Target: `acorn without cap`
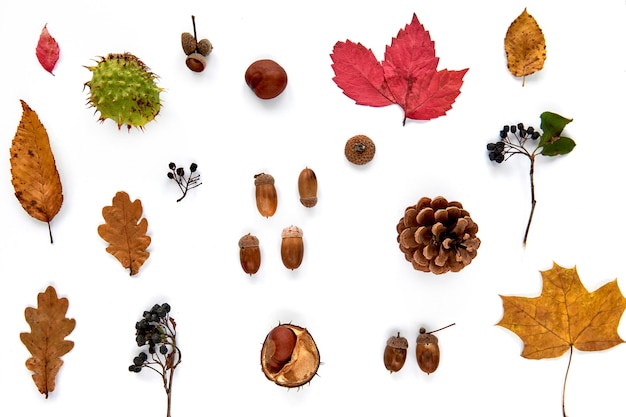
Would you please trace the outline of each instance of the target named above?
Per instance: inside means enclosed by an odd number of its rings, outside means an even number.
[[[301,171],[298,180],[298,188],[300,197],[300,201],[305,207],[309,208],[314,207],[317,203],[317,187],[318,187],[316,175],[314,171],[307,167]]]

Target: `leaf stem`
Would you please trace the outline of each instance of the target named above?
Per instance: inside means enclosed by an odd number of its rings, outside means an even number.
[[[51,230],[51,226],[50,221],[47,222],[49,234],[50,239],[50,243],[53,244],[53,238]]]
[[[573,345],[570,345],[570,351],[567,368],[564,380],[562,396],[562,411],[563,417],[566,417],[565,406],[565,395],[566,385],[570,368],[573,352]]]
[[[530,167],[529,174],[530,178],[531,200],[531,209],[523,240],[523,244],[525,247],[527,240],[532,220],[536,204],[534,182],[534,174],[535,154],[531,154],[533,155],[529,155],[530,163]]]

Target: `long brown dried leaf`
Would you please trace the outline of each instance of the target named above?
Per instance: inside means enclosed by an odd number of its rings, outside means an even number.
[[[525,76],[532,74],[542,69],[544,65],[546,57],[546,45],[543,33],[536,20],[525,10],[511,24],[506,34],[504,44],[507,57],[507,63],[509,71],[516,77],[522,77],[522,87],[525,81]]]
[[[119,191],[112,200],[112,206],[104,206],[102,213],[106,223],[98,226],[98,232],[101,237],[110,244],[105,250],[116,257],[125,268],[129,268],[131,276],[137,274],[140,268],[150,255],[146,250],[152,239],[146,235],[148,224],[148,220],[142,217],[142,205],[140,200],[131,201],[127,192]]]
[[[13,140],[10,155],[12,182],[15,191],[15,195],[28,214],[34,218],[48,224],[50,239],[53,243],[50,222],[60,210],[63,200],[62,187],[47,133],[45,128],[34,111],[24,101],[20,100],[23,110],[22,117]]]
[[[37,294],[37,308],[29,307],[25,308],[25,318],[31,329],[30,333],[20,333],[20,339],[32,355],[26,362],[26,367],[33,372],[32,378],[39,391],[47,398],[49,393],[55,389],[55,382],[56,376],[63,363],[60,357],[71,351],[75,342],[64,339],[74,330],[76,321],[65,317],[69,303],[67,298],[58,298],[54,288],[50,285],[45,292]]]

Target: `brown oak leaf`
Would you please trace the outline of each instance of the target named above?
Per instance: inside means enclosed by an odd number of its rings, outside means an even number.
[[[74,330],[76,321],[65,317],[69,305],[68,298],[58,298],[54,288],[50,286],[43,292],[38,294],[37,301],[37,308],[29,307],[25,308],[25,318],[31,329],[30,333],[20,333],[20,339],[32,355],[26,362],[26,367],[33,372],[32,378],[39,391],[47,398],[49,393],[54,391],[56,376],[63,363],[60,357],[71,351],[75,342],[64,339]]]
[[[62,187],[47,133],[45,128],[34,111],[24,101],[20,100],[23,110],[22,116],[10,149],[10,158],[12,178],[12,183],[15,191],[15,195],[22,206],[30,216],[48,224],[50,239],[53,243],[50,222],[60,210],[63,200]]]
[[[104,206],[102,213],[106,223],[98,226],[98,233],[109,245],[106,250],[118,259],[124,268],[129,268],[131,276],[137,274],[140,268],[150,255],[146,250],[151,242],[151,238],[146,235],[148,224],[148,220],[142,217],[142,205],[140,200],[131,201],[127,192],[119,191],[112,200],[112,206]]]
[[[497,324],[517,334],[524,342],[522,356],[529,359],[556,358],[569,350],[571,359],[573,348],[583,351],[596,351],[608,349],[624,342],[618,334],[617,330],[622,315],[626,307],[626,300],[621,293],[616,279],[590,293],[582,284],[575,268],[564,268],[554,263],[552,269],[541,272],[543,280],[543,288],[540,297],[531,298],[512,296],[501,296],[504,310],[503,317]],[[563,415],[565,415],[563,403]]]

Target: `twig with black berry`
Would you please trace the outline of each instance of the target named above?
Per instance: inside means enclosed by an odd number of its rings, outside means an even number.
[[[183,167],[177,167],[175,163],[171,162],[170,161],[169,166],[170,172],[167,173],[167,177],[175,181],[183,194],[176,202],[180,202],[186,195],[189,190],[194,188],[202,184],[200,181],[200,175],[196,173],[198,166],[195,162],[191,164],[189,168],[190,172],[188,177],[185,176],[185,171]]]
[[[542,134],[531,126],[525,127],[522,122],[515,125],[505,125],[500,132],[500,141],[488,143],[487,147],[489,159],[497,163],[501,163],[507,160],[512,156],[517,154],[527,156],[530,161],[530,169],[531,209],[522,244],[526,245],[527,240],[536,204],[534,181],[535,158],[539,155],[550,156],[564,155],[570,153],[576,145],[572,139],[561,135],[565,126],[573,120],[565,118],[555,113],[545,112],[540,115],[541,122],[540,127]],[[536,144],[534,148],[526,148],[529,143]]]
[[[151,369],[161,376],[167,397],[167,417],[171,417],[171,399],[174,370],[181,362],[181,352],[176,343],[176,322],[169,314],[171,306],[167,303],[156,304],[149,310],[144,311],[142,319],[136,323],[136,342],[139,347],[148,346],[148,352],[142,351],[133,359],[133,363],[128,367],[129,371],[137,373],[146,368]]]

